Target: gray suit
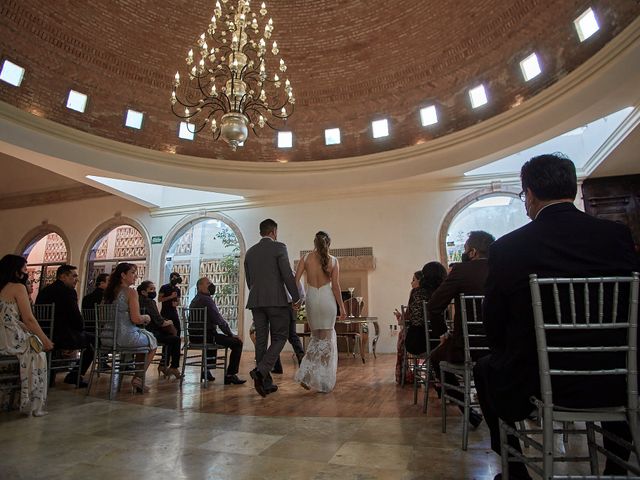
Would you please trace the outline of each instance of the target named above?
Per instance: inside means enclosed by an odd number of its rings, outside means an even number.
[[[290,266],[286,245],[280,242],[274,241],[268,237],[264,237],[247,251],[244,262],[246,283],[250,290],[246,308],[251,309],[256,332],[256,355],[257,369],[265,380],[265,387],[272,384],[270,373],[284,346],[288,337],[290,320],[289,301],[285,289],[285,285],[291,297],[292,302],[297,302],[300,297],[296,283]],[[271,337],[271,344],[267,350],[269,332]]]

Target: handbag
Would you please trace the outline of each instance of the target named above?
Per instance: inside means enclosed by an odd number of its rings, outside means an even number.
[[[165,326],[161,327],[160,326],[160,330],[166,334],[173,336],[177,336],[177,331],[176,327],[173,324]]]
[[[36,353],[40,353],[44,350],[44,346],[40,338],[33,334],[32,333],[29,337],[29,342],[31,350]]]

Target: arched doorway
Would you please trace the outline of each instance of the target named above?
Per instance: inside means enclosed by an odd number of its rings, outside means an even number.
[[[29,243],[22,253],[23,256],[27,258],[27,266],[29,278],[33,286],[33,292],[32,297],[34,302],[40,289],[54,282],[56,278],[56,271],[60,265],[67,263],[68,257],[68,248],[65,241],[58,233],[50,232],[36,238]]]
[[[447,228],[445,241],[446,255],[445,260],[448,264],[460,261],[464,248],[464,244],[470,231],[483,230],[493,235],[496,239],[524,225],[529,222],[523,203],[516,194],[509,192],[496,192],[491,194],[478,197],[472,199],[464,205],[457,204],[459,210],[453,216]]]
[[[239,272],[241,248],[240,240],[232,228],[222,220],[211,218],[199,218],[188,223],[178,230],[168,244],[169,245],[165,258],[163,276],[163,283],[168,283],[170,272],[179,272],[184,282],[180,285],[182,306],[188,306],[196,291],[196,281],[202,277],[207,277],[217,286],[216,302],[223,317],[227,320],[234,331],[238,329],[238,314],[240,283],[240,272]]]
[[[118,263],[123,262],[134,263],[137,267],[136,285],[146,279],[148,254],[145,240],[140,231],[133,226],[126,224],[114,227],[101,234],[90,249],[87,262],[85,289],[85,294],[94,290],[96,277],[102,273],[110,273]]]

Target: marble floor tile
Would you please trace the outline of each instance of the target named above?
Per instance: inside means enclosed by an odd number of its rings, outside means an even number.
[[[212,439],[201,444],[199,448],[212,451],[252,455],[258,455],[275,443],[282,439],[282,435],[271,435],[259,433],[252,433],[231,431],[221,432]]]
[[[364,467],[397,470],[407,470],[412,454],[412,447],[403,445],[376,443],[350,442],[345,442],[328,463],[340,465],[359,466]]]

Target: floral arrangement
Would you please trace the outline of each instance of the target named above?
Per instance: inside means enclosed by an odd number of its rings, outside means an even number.
[[[307,320],[306,310],[304,305],[302,305],[298,311],[296,313],[296,322],[299,323],[305,323]]]

